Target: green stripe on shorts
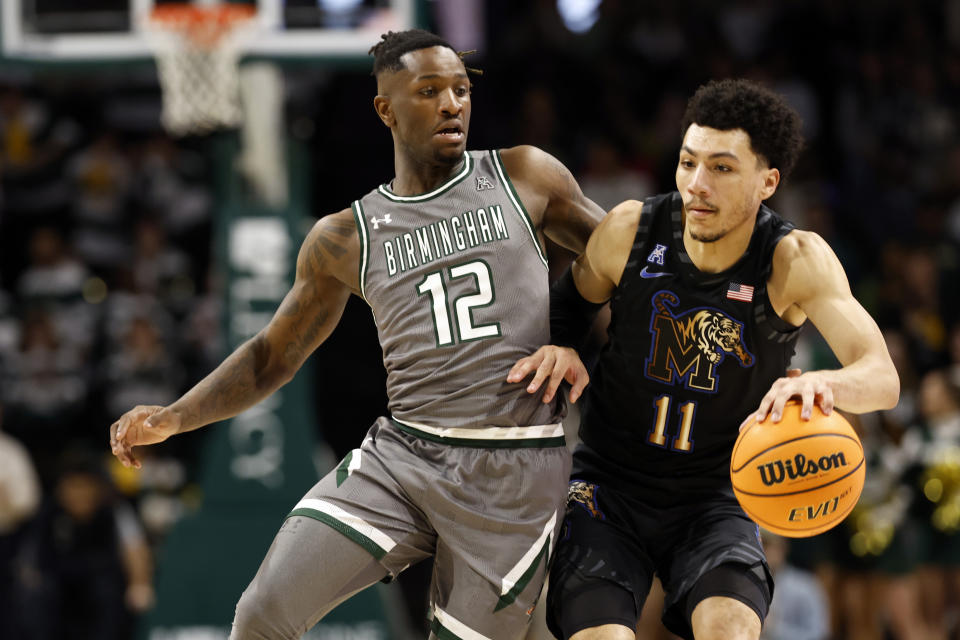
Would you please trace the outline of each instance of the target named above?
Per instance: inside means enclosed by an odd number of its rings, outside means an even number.
[[[349,477],[350,473],[349,467],[353,457],[353,451],[350,451],[345,457],[337,468],[336,471],[336,484],[339,488],[345,480]]]
[[[542,560],[548,556],[551,542],[550,536],[548,536],[546,541],[540,552],[535,559],[527,569],[520,577],[511,589],[500,597],[494,611],[495,612],[499,611],[514,602],[518,596],[526,587],[535,574]]]
[[[387,552],[374,541],[360,532],[332,516],[324,512],[308,508],[298,508],[290,512],[287,517],[300,516],[311,518],[324,523],[330,526],[361,546],[378,560],[383,559]]]
[[[431,632],[440,640],[464,640],[442,625],[438,619],[434,617],[431,622]]]

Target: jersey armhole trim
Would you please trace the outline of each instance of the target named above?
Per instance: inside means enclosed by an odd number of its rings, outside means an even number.
[[[368,264],[369,248],[369,239],[366,227],[362,206],[359,200],[355,200],[351,205],[360,236],[361,244],[361,258],[359,266],[359,283],[362,297],[368,302],[366,294],[366,273]]]
[[[766,282],[764,282],[759,303],[756,308],[755,319],[758,327],[767,327],[772,331],[767,335],[767,339],[772,339],[776,338],[778,342],[784,342],[797,335],[806,323],[806,321],[802,324],[798,326],[792,325],[777,314],[769,297],[768,287]]]
[[[526,227],[536,248],[539,257],[545,267],[548,267],[546,256],[542,247],[531,219],[502,164],[499,150],[492,150],[490,154],[500,179],[505,186],[507,194]]]
[[[618,284],[613,295],[635,279],[636,268],[630,269],[632,263],[646,263],[642,259],[643,251],[651,236],[651,227],[654,221],[654,207],[648,203],[653,199],[649,198],[644,200],[634,237]]]
[[[790,324],[777,313],[769,296],[769,280],[773,266],[773,255],[779,242],[787,235],[796,229],[793,225],[785,221],[784,225],[774,233],[768,248],[764,253],[764,265],[761,273],[762,283],[762,291],[760,291],[760,303],[755,314],[757,325],[767,325],[773,332],[768,335],[768,340],[776,337],[778,342],[784,342],[797,335],[806,323],[806,319],[800,326]]]

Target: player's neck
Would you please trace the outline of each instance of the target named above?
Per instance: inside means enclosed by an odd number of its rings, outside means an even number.
[[[707,273],[718,273],[730,268],[744,255],[750,243],[754,229],[756,220],[755,216],[749,218],[717,240],[712,242],[705,242],[695,239],[690,235],[689,228],[684,224],[683,237],[684,247],[693,264],[699,271]]]
[[[413,196],[428,193],[450,180],[461,167],[462,159],[450,165],[419,163],[405,157],[401,157],[399,153],[395,156],[395,167],[396,175],[390,186],[391,191],[397,196]]]

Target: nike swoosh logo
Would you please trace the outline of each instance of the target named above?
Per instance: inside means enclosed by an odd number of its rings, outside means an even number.
[[[666,272],[652,272],[648,271],[648,267],[644,266],[639,275],[643,278],[654,278],[673,275],[672,273]]]

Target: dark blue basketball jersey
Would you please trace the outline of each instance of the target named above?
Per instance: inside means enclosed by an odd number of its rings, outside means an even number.
[[[771,271],[773,251],[780,239],[795,227],[762,205],[748,249],[738,262],[720,274],[699,272],[685,251],[682,238],[682,200],[678,192],[646,198],[626,268],[612,298],[609,340],[592,375],[579,434],[589,449],[578,452],[573,477],[611,482],[627,490],[641,491],[653,503],[672,504],[705,493],[730,492],[729,459],[742,420],[756,408],[774,381],[785,375],[800,330],[777,317],[768,299],[766,283]]]

